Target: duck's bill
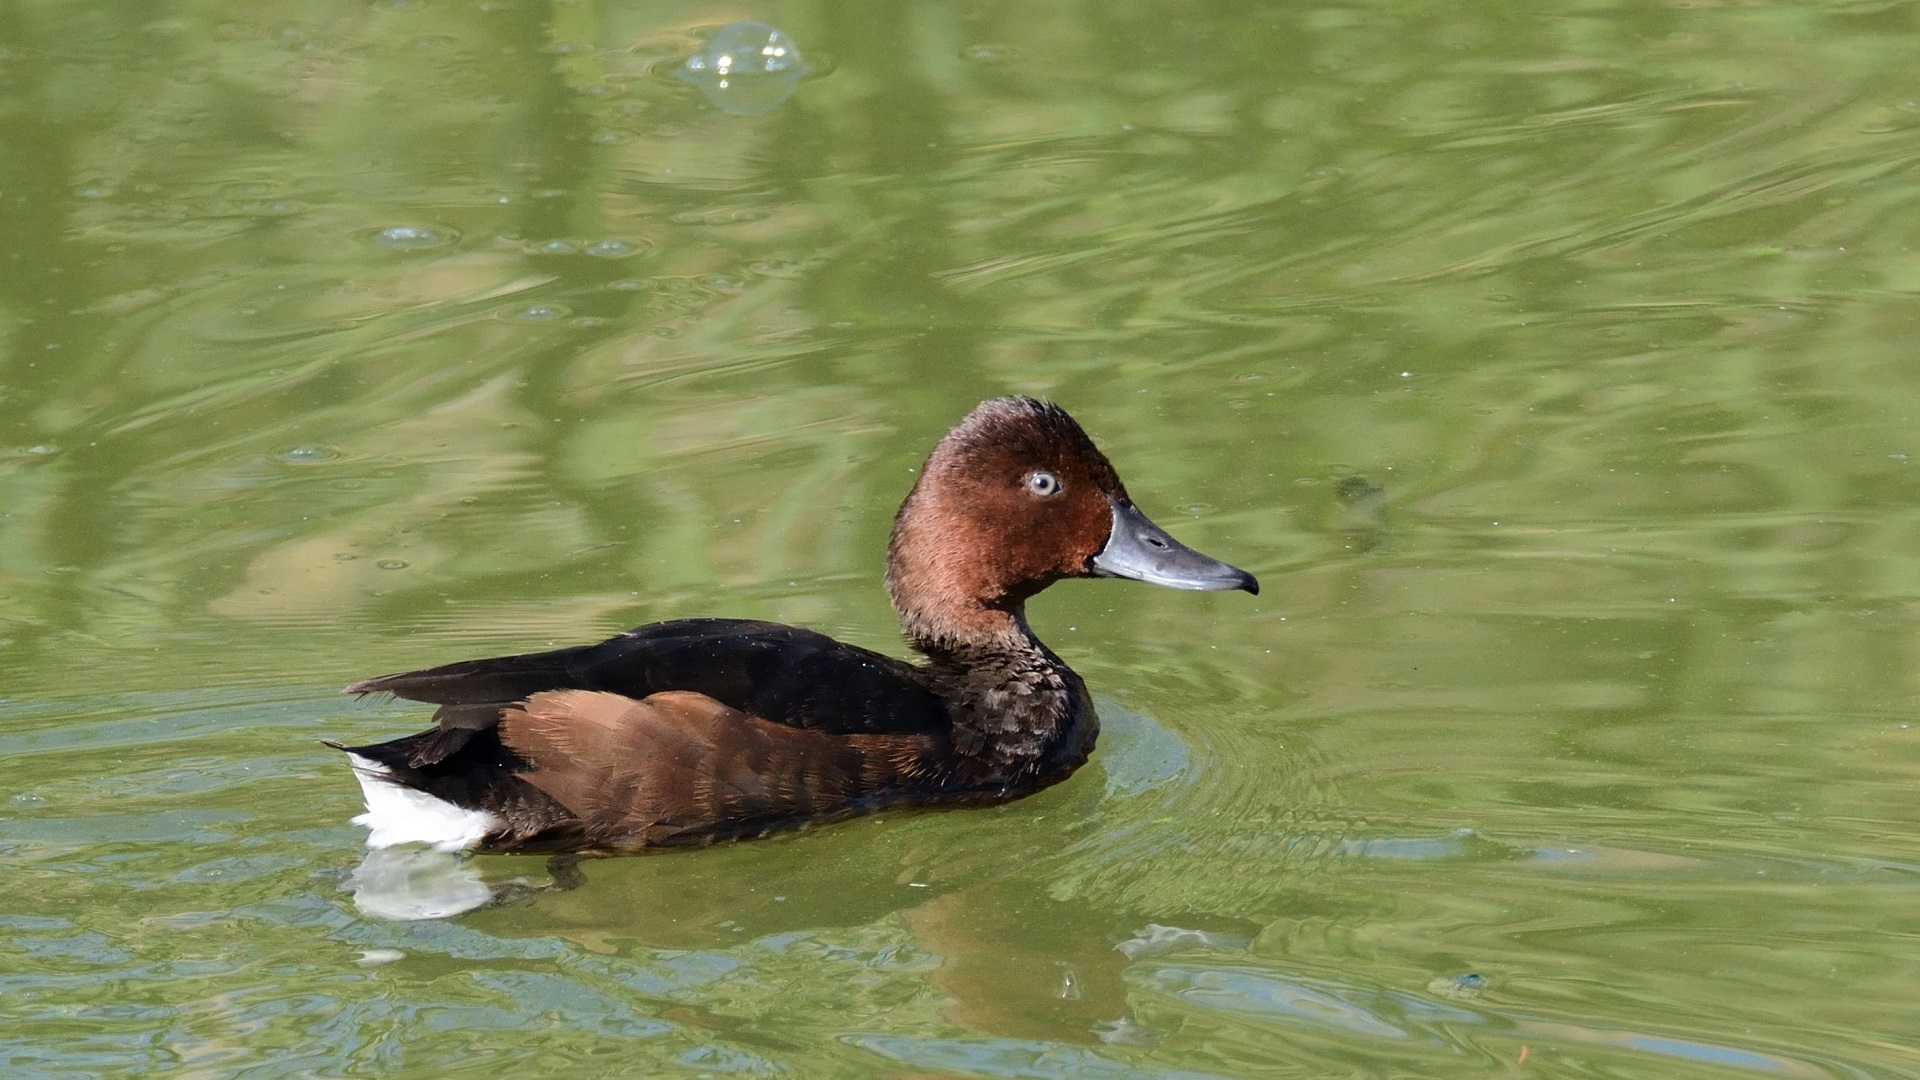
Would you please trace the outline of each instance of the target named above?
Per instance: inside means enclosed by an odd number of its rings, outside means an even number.
[[[1091,560],[1095,576],[1126,578],[1174,588],[1211,591],[1243,590],[1255,595],[1260,590],[1256,578],[1249,573],[1186,547],[1156,525],[1128,500],[1110,497],[1113,513],[1111,532],[1104,549]]]

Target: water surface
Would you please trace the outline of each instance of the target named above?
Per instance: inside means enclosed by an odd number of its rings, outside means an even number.
[[[1920,364],[1918,19],[1904,4],[963,4],[237,3],[27,2],[0,13],[0,866],[0,1070],[11,1075],[699,1075],[1072,1077],[1891,1077],[1920,1075],[1920,708]],[[1069,407],[1115,460],[1139,503],[1184,540],[1261,575],[1259,599],[1068,582],[1032,604],[1034,626],[1094,686],[1109,728],[1094,763],[1067,784],[998,810],[882,816],[763,843],[589,865],[586,886],[445,920],[385,921],[354,906],[356,787],[322,737],[365,742],[414,729],[424,710],[336,696],[355,677],[587,639],[651,619],[710,614],[795,621],[873,648],[900,650],[878,574],[890,517],[931,441],[985,395],[1046,394]],[[730,22],[773,26],[806,57],[794,84],[744,103],[674,75]],[[472,866],[494,888],[547,880],[538,859],[483,857]]]

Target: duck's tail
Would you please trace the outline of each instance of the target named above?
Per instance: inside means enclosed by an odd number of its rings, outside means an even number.
[[[419,843],[442,851],[456,851],[474,847],[504,824],[497,815],[484,809],[463,806],[436,796],[403,780],[390,765],[360,752],[366,748],[352,748],[331,744],[347,752],[349,763],[361,787],[367,810],[352,821],[369,829],[367,847],[380,848]]]

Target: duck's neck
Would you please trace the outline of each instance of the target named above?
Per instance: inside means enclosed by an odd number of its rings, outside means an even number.
[[[1023,793],[1064,778],[1088,758],[1098,729],[1083,680],[1031,633],[1020,604],[1007,609],[975,608],[960,618],[914,621],[901,612],[913,647],[928,658],[923,670],[933,689],[946,701],[953,723],[953,745],[965,765],[960,775],[967,785]]]

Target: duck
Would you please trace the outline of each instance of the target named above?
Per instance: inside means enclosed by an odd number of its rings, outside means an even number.
[[[1036,636],[1025,616],[1025,602],[1059,580],[1116,577],[1184,590],[1259,590],[1254,575],[1180,544],[1136,507],[1112,465],[1066,409],[1032,397],[1001,397],[982,402],[937,442],[893,520],[884,583],[916,662],[909,662],[791,625],[729,618],[688,618],[642,625],[595,644],[458,662],[354,682],[345,695],[387,694],[436,706],[431,729],[370,745],[327,744],[345,752],[365,798],[369,848],[422,844],[440,851],[543,852],[558,858],[615,855],[749,838],[891,808],[981,806],[1017,800],[1068,778],[1089,759],[1099,730],[1086,682]]]

